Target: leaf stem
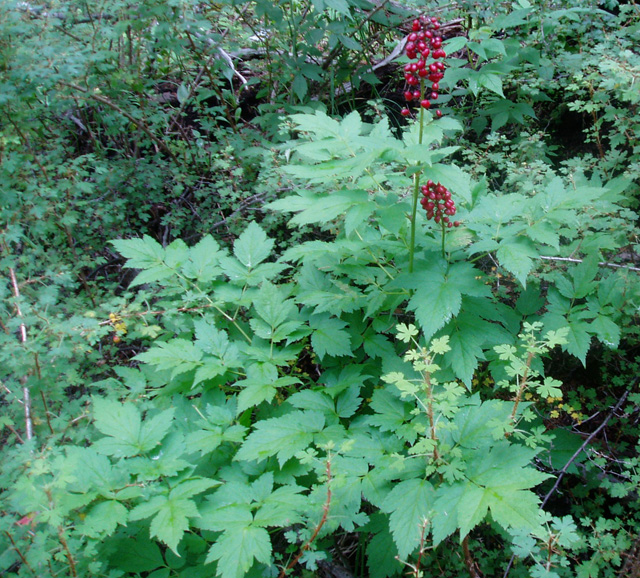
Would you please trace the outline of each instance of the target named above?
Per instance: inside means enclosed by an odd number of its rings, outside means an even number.
[[[412,207],[410,223],[411,222],[409,252],[409,265],[408,269],[409,273],[412,273],[414,268],[414,259],[415,245],[416,227],[417,207],[419,195],[421,171],[417,171],[413,176],[414,180],[414,184],[412,196]],[[424,108],[420,107],[419,122],[419,135],[418,144],[421,145],[423,141],[424,125]],[[421,94],[423,91],[423,82],[421,82]]]

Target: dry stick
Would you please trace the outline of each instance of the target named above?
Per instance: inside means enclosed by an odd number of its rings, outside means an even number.
[[[327,485],[327,497],[323,507],[323,514],[321,519],[310,538],[302,547],[298,553],[290,563],[284,568],[282,570],[278,577],[279,578],[284,578],[288,570],[292,569],[298,562],[304,553],[309,549],[311,545],[317,537],[321,529],[327,520],[332,496],[330,484],[331,480],[331,462],[329,458],[326,465]]]
[[[29,387],[26,385],[27,377],[23,375],[20,380],[22,384],[23,396],[23,401],[25,417],[25,431],[26,439],[29,440],[33,438],[33,426],[31,414],[31,404]],[[13,293],[16,300],[15,306],[17,315],[21,320],[24,318],[20,308],[19,301],[20,293],[14,269],[10,267],[9,270]],[[20,338],[24,346],[27,341],[27,333],[26,326],[23,321],[20,322]]]
[[[626,400],[630,391],[628,389],[620,398],[603,421],[586,439],[583,443],[574,453],[561,470],[552,488],[546,495],[542,502],[540,507],[543,508],[557,489],[561,481],[571,465],[599,432],[606,426],[608,422],[618,410]],[[511,558],[503,575],[503,578],[507,578],[510,570],[516,557],[514,553]],[[633,388],[640,380],[638,377],[634,382],[632,386]]]
[[[584,260],[580,259],[565,257],[539,256],[539,258],[544,260],[557,261],[569,262],[576,263],[582,263]],[[636,267],[605,262],[599,262],[598,265],[602,267],[616,268],[620,268],[629,270],[637,272],[640,272],[640,268]]]

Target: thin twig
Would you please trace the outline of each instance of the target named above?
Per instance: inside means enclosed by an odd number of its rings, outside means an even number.
[[[322,517],[308,541],[304,544],[296,556],[290,562],[287,566],[283,568],[278,578],[285,578],[287,571],[293,568],[298,562],[304,553],[304,552],[308,550],[317,537],[320,531],[327,519],[332,497],[331,486],[331,461],[329,457],[326,464],[327,486],[327,496],[323,508],[323,513]]]
[[[24,411],[25,417],[25,434],[28,441],[33,438],[33,426],[31,414],[31,407],[30,392],[27,383],[27,375],[20,378],[22,386]],[[16,314],[20,319],[20,334],[21,342],[25,345],[27,341],[27,332],[19,302],[20,293],[14,269],[10,266],[9,270],[12,288],[15,299]]]
[[[578,457],[591,442],[598,433],[606,426],[608,422],[618,410],[626,400],[630,390],[626,390],[604,420],[585,440],[581,445],[574,453],[560,471],[558,476],[553,486],[546,495],[541,504],[540,508],[544,508],[545,505],[558,488],[561,481],[567,472],[569,468]],[[516,556],[514,553],[509,561],[502,578],[507,578]],[[632,387],[636,385],[640,379],[638,377],[633,384]]]
[[[539,256],[540,259],[553,261],[557,261],[577,263],[581,263],[584,261],[582,259],[563,257]],[[616,264],[607,262],[599,262],[598,265],[602,267],[616,268],[620,268],[629,270],[637,272],[640,272],[640,268],[631,266],[623,265]]]
[[[88,89],[84,88],[73,83],[60,82],[60,84],[81,92],[85,94],[90,98],[107,106],[115,110],[121,114],[145,133],[154,143],[157,147],[165,151],[170,156],[172,160],[179,164],[180,163],[166,143],[153,134],[147,125],[143,121],[136,118],[106,97],[92,92]]]

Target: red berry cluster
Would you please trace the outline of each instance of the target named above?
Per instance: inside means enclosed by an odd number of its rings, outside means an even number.
[[[432,101],[437,100],[439,91],[439,83],[444,76],[445,64],[443,60],[447,55],[442,48],[442,38],[439,34],[440,23],[436,17],[428,17],[423,15],[412,22],[412,32],[408,35],[405,51],[408,58],[415,61],[404,65],[404,76],[408,86],[404,94],[406,102],[418,102],[425,110],[431,107]],[[409,108],[403,108],[401,112],[402,116],[408,116],[410,112]],[[425,78],[431,83],[430,91],[425,85]],[[436,117],[442,117],[442,111],[436,110]],[[434,62],[427,63],[429,56]]]
[[[450,218],[456,214],[456,208],[450,191],[440,183],[435,183],[429,179],[426,184],[421,187],[423,197],[420,202],[427,214],[427,219],[432,219],[438,224],[442,221],[448,228],[461,226],[459,221],[451,221]]]

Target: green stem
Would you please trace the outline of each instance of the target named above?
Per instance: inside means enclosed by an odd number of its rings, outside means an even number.
[[[410,233],[409,256],[409,273],[413,273],[414,265],[415,239],[416,233],[416,223],[417,209],[420,187],[420,180],[421,172],[417,171],[414,175],[414,184],[412,200],[411,225]],[[422,144],[423,140],[424,124],[424,109],[420,107],[419,123],[420,121],[418,144]],[[421,80],[421,94],[423,91],[423,83]]]
[[[442,247],[442,256],[444,260],[446,258],[445,249],[445,244],[446,228],[446,224],[443,219],[441,222],[442,236],[441,249]]]

